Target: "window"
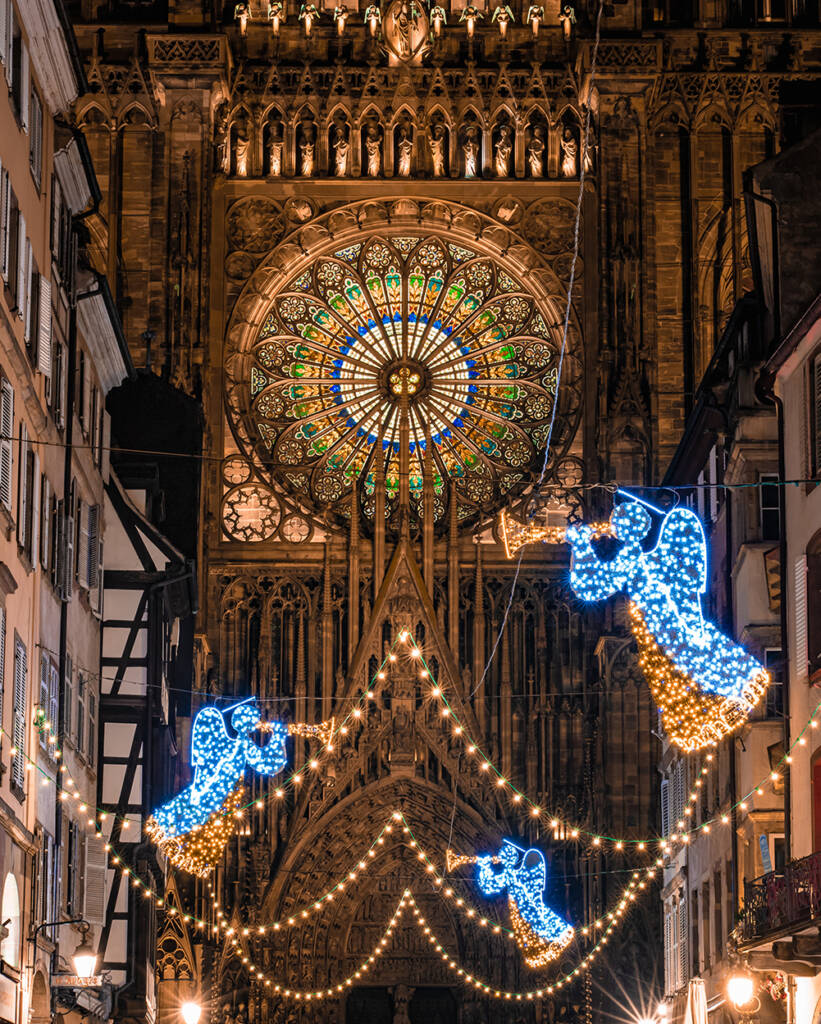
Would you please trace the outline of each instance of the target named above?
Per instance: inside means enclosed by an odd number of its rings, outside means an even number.
[[[813,852],[821,851],[821,757],[817,754],[812,763],[812,797],[813,819]]]
[[[783,717],[783,656],[780,648],[765,648],[764,653],[764,666],[771,674],[771,683],[766,692],[766,711],[767,717]]]
[[[82,880],[84,835],[75,821],[69,821],[67,830],[65,886],[66,912],[73,916],[79,916],[83,913],[82,898]]]
[[[36,90],[32,86],[30,94],[30,164],[33,176],[39,190],[41,184],[42,170],[43,117],[42,103]]]
[[[83,672],[78,671],[77,678],[77,703],[76,724],[75,741],[78,752],[85,754],[86,720],[86,702],[87,698],[86,689],[86,679]]]
[[[762,540],[772,541],[780,539],[780,498],[777,474],[761,474],[759,478],[760,521],[761,535]]]
[[[13,451],[14,445],[14,391],[11,383],[4,378],[0,384],[0,500],[10,513],[12,506]]]
[[[65,390],[65,347],[57,337],[52,335],[52,360],[51,367],[50,406],[55,425],[60,429],[64,426]],[[51,329],[51,323],[49,318],[49,329]]]
[[[6,680],[5,673],[5,652],[6,630],[6,612],[4,607],[0,607],[0,725],[2,725],[3,719],[3,698],[5,691],[5,684]]]
[[[38,703],[39,707],[39,711],[42,715],[43,721],[43,726],[40,730],[40,746],[44,751],[48,751],[48,729],[45,728],[45,722],[48,720],[50,667],[48,655],[42,654],[41,655],[40,690]]]
[[[95,761],[97,730],[97,700],[96,695],[91,687],[89,687],[88,698],[88,731],[87,754],[89,764],[93,767]]]
[[[812,476],[821,476],[821,352],[811,361],[811,378],[810,383],[811,399],[810,403],[811,425],[810,452],[811,470]]]
[[[12,786],[21,794],[24,792],[27,724],[28,717],[27,696],[27,652],[25,646],[19,637],[15,637],[12,725],[12,739],[16,752],[12,762],[11,777]]]
[[[692,915],[692,964],[689,973],[685,975],[685,980],[691,976],[700,976],[701,970],[699,955],[700,951],[699,934],[699,900],[698,891],[693,890],[690,903]]]
[[[52,495],[50,482],[44,473],[41,477],[40,488],[41,497],[39,530],[40,532],[39,555],[40,563],[47,574],[50,568],[52,513]]]
[[[73,664],[71,655],[67,653],[65,665],[64,695],[64,703],[61,709],[62,717],[62,732],[70,739],[72,735],[72,730],[74,703],[74,687]]]
[[[39,515],[39,458],[31,446],[25,425],[20,423],[20,462],[19,467],[17,533],[19,546],[26,555],[30,563],[34,564],[36,552],[36,525]]]
[[[51,246],[52,254],[61,282],[67,290],[70,286],[70,273],[72,244],[71,221],[71,213],[64,199],[62,188],[58,179],[54,177],[52,181],[51,236]]]
[[[813,536],[807,547],[806,556],[805,590],[806,626],[806,647],[807,669],[811,677],[821,670],[821,530]]]
[[[58,727],[58,720],[57,715],[59,703],[58,683],[59,679],[58,669],[52,658],[45,654],[41,656],[41,665],[39,706],[42,712],[45,727],[40,730],[40,746],[51,758],[56,748],[54,743],[49,742],[49,738],[52,732],[56,732]]]
[[[0,958],[12,968],[19,969],[21,965],[21,942],[22,938],[20,901],[18,885],[15,876],[10,872],[6,877],[4,884],[2,902],[2,919],[7,930],[7,934],[0,944]]]
[[[722,889],[722,878],[720,868],[714,872],[713,881],[713,922],[714,926],[713,943],[713,947],[717,960],[721,960],[721,953],[724,948],[724,927],[722,913],[722,903],[721,899]]]
[[[87,436],[88,413],[87,408],[88,395],[86,361],[85,353],[81,350],[79,353],[77,391],[77,407],[79,420],[82,430],[84,436]]]
[[[9,283],[9,265],[12,200],[13,193],[7,169],[0,172],[0,271],[5,282]],[[0,0],[0,11],[2,8],[2,0]]]
[[[55,897],[57,872],[55,840],[49,833],[44,831],[41,836],[41,846],[39,860],[38,909],[38,917],[41,922],[50,922],[56,919]],[[53,930],[46,930],[46,934],[52,933],[49,937],[53,937]]]
[[[6,280],[12,295],[12,306],[16,309],[20,293],[19,281],[20,253],[20,236],[25,237],[25,221],[19,210],[17,198],[14,192],[10,187],[9,213],[7,239],[7,248],[5,264],[7,271]]]
[[[26,241],[26,276],[24,314],[24,337],[29,358],[33,365],[37,366],[40,317],[40,286],[41,278],[34,259],[30,240]]]
[[[670,824],[670,784],[668,778],[664,777],[661,781],[661,833],[663,837],[669,836],[671,831]]]

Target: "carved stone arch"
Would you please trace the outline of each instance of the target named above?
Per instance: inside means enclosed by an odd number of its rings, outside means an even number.
[[[418,130],[418,120],[416,108],[410,103],[406,102],[402,102],[400,106],[395,110],[390,118],[386,123],[386,128],[392,132],[401,119],[409,119],[415,130]]]
[[[144,102],[138,99],[134,99],[121,105],[117,112],[117,123],[120,130],[131,128],[135,130],[139,129],[157,131],[158,124],[155,112]],[[136,112],[145,118],[144,122],[129,123],[129,119]]]
[[[472,114],[475,119],[477,125],[484,133],[489,127],[487,114],[479,104],[473,99],[467,99],[458,104],[455,112],[454,119],[459,127],[463,124],[468,114]]]
[[[735,264],[733,250],[732,219],[732,208],[726,208],[716,213],[707,224],[698,242],[698,278],[695,368],[696,379],[700,380],[708,364],[731,313],[736,299],[735,290]]]
[[[326,906],[322,914],[311,915],[301,928],[302,940],[286,945],[282,961],[283,981],[292,984],[301,977],[303,987],[320,987],[336,983],[341,962],[351,969],[371,951],[350,943],[350,923],[371,919],[367,929],[375,935],[365,946],[372,946],[380,936],[405,887],[417,894],[427,916],[443,902],[433,894],[428,874],[401,822],[391,821],[391,812],[401,809],[420,846],[425,849],[444,874],[444,853],[449,844],[459,852],[495,852],[502,838],[498,828],[452,792],[420,779],[406,780],[387,777],[358,790],[309,823],[292,841],[274,880],[261,903],[260,920],[279,920],[311,904],[350,870],[358,870],[356,883],[349,882]],[[464,923],[454,918],[441,938],[460,957],[464,956]],[[480,907],[480,898],[461,871],[452,883],[471,904]],[[393,829],[373,859],[366,856],[367,849],[388,821]],[[416,950],[404,950],[404,956],[421,956],[430,968],[433,964],[423,945]],[[441,815],[441,806],[454,804],[456,809],[452,836],[449,815]],[[363,856],[371,868],[359,872],[356,865]]]
[[[293,132],[302,120],[307,117],[314,121],[319,126],[321,122],[320,105],[317,99],[308,98],[293,109],[288,120],[288,126]]]
[[[649,131],[656,132],[688,128],[690,120],[687,108],[682,100],[674,100],[664,106],[652,111],[648,120]]]
[[[49,1024],[52,1018],[51,1011],[51,1003],[48,983],[43,970],[37,970],[32,978],[31,997],[29,1016],[30,1024]]]
[[[724,129],[732,132],[732,116],[725,103],[712,99],[708,104],[698,109],[693,118],[692,131],[697,133],[706,130],[714,131]]]
[[[514,293],[527,296],[526,301],[541,314],[546,346],[555,346],[561,340],[556,326],[562,323],[565,288],[555,273],[518,234],[489,217],[461,204],[443,201],[420,203],[400,196],[379,201],[364,200],[325,214],[306,227],[293,229],[274,250],[262,259],[237,300],[227,328],[224,353],[226,409],[234,437],[241,451],[252,461],[264,480],[272,473],[263,439],[257,435],[248,382],[261,325],[286,281],[311,270],[319,258],[352,245],[366,246],[371,240],[410,232],[418,237],[438,237],[447,224],[447,242],[443,244],[466,247],[515,279]],[[565,372],[558,397],[568,428],[551,451],[552,466],[573,440],[582,410],[577,378],[582,372],[581,332],[576,312],[571,310],[570,347],[566,355]],[[329,525],[334,528],[337,521],[330,514]]]
[[[777,116],[770,106],[766,105],[759,96],[755,96],[750,102],[742,106],[736,117],[736,130],[741,132],[756,131],[765,131],[775,135],[777,131]]]
[[[454,123],[451,110],[448,105],[443,104],[439,98],[430,98],[425,105],[425,119],[428,124],[436,114],[441,115],[442,121],[449,131],[452,131]]]
[[[101,102],[99,96],[94,99],[77,105],[77,125],[83,131],[107,129],[112,130],[115,120],[114,112],[110,104]],[[90,120],[94,117],[95,111],[101,120]]]
[[[361,130],[364,121],[368,118],[374,117],[384,128],[384,116],[383,111],[379,103],[369,98],[359,103],[361,104],[354,108],[354,124],[357,129]]]

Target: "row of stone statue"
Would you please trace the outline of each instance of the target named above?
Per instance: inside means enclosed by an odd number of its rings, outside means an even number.
[[[451,163],[455,165],[455,176],[471,179],[483,177],[486,167],[483,157],[483,134],[478,124],[468,123],[459,131],[455,152],[451,150],[449,129],[442,122],[434,122],[424,132],[424,148],[419,143],[419,134],[410,123],[401,123],[394,128],[392,172],[396,177],[409,177],[426,167],[434,178],[451,176]],[[252,176],[252,133],[247,115],[242,112],[234,120],[230,128],[217,126],[217,163],[224,173],[244,177]],[[352,157],[353,134],[349,125],[343,122],[330,125],[328,140],[328,175],[346,178],[357,172]],[[293,174],[312,178],[321,173],[316,125],[310,120],[296,126]],[[491,134],[490,174],[505,179],[515,173],[515,130],[504,121]],[[362,176],[375,177],[385,174],[384,157],[385,134],[377,123],[370,122],[362,126],[360,162]],[[579,131],[567,124],[560,124],[554,130],[559,155],[558,172],[560,177],[571,179],[579,176],[581,160]],[[546,176],[546,151],[551,130],[547,125],[537,123],[528,127],[523,140],[527,174],[534,179]],[[288,172],[284,158],[286,144],[282,123],[267,122],[263,131],[263,175],[278,177]],[[583,153],[585,173],[592,169],[592,147],[585,147]]]

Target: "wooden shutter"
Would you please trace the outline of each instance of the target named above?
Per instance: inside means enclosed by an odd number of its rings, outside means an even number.
[[[795,671],[798,679],[806,678],[808,665],[807,605],[807,558],[803,555],[795,560],[794,571],[794,605],[795,625],[794,629],[795,647]]]
[[[21,303],[24,328],[24,337],[27,342],[36,340],[32,337],[32,329],[33,323],[32,319],[33,305],[36,298],[33,294],[33,280],[35,272],[33,262],[33,253],[30,240],[26,237],[24,256],[24,289]]]
[[[18,212],[17,244],[18,248],[16,282],[16,310],[19,318],[23,319],[26,306],[26,294],[28,278],[26,265],[28,240],[26,234],[26,227],[25,218],[22,212]]]
[[[3,697],[5,693],[5,661],[6,639],[6,612],[5,607],[0,607],[0,725],[3,721]]]
[[[30,495],[28,489],[28,455],[29,445],[26,425],[21,422],[20,429],[18,468],[18,495],[17,518],[17,534],[18,544],[25,549],[26,545]]]
[[[59,671],[57,665],[52,662],[50,664],[50,676],[49,699],[48,716],[54,730],[57,731],[59,727]]]
[[[11,197],[12,193],[8,171],[3,169],[0,181],[1,190],[0,199],[0,268],[4,282],[9,283],[9,249],[11,218]],[[0,8],[4,7],[3,0],[0,0]]]
[[[36,567],[38,556],[39,538],[40,504],[41,499],[40,486],[39,456],[35,451],[30,458],[32,465],[29,525],[27,531],[27,550],[32,566]]]
[[[671,832],[670,823],[670,785],[669,781],[666,777],[661,780],[661,823],[662,837],[667,838]]]
[[[65,664],[64,695],[64,702],[61,711],[61,716],[62,731],[69,737],[73,736],[72,726],[73,720],[73,709],[74,705],[73,696],[73,663],[71,655],[67,653]]]
[[[686,894],[682,894],[679,902],[678,921],[678,960],[677,971],[678,975],[676,988],[682,987],[687,981],[689,977],[689,966],[688,949],[689,951],[687,900]]]
[[[86,847],[85,900],[84,916],[92,924],[102,925],[105,920],[105,891],[107,856],[103,844],[99,841],[90,836]]]
[[[51,299],[51,285],[46,275],[40,275],[39,286],[39,336],[37,340],[37,367],[47,378],[51,378],[52,368],[52,322]]]
[[[9,50],[11,11],[11,0],[0,0],[0,55],[7,84],[10,84],[10,70]]]
[[[41,480],[41,502],[39,558],[44,570],[49,571],[49,559],[51,548],[51,512],[52,496],[50,482],[44,473]]]
[[[14,391],[10,382],[4,379],[0,385],[0,450],[0,500],[10,512],[12,508],[13,474],[14,422]]]
[[[812,365],[812,377],[811,381],[812,399],[813,433],[812,446],[814,469],[817,475],[821,470],[821,353],[814,358]]]
[[[13,687],[14,699],[12,737],[13,744],[17,749],[17,753],[12,762],[12,782],[19,790],[24,790],[25,774],[24,764],[26,748],[26,724],[28,716],[27,699],[27,655],[25,646],[18,637],[15,644],[14,678]]]
[[[79,585],[88,590],[89,585],[88,573],[89,551],[89,506],[78,499],[76,511],[76,529],[77,541],[76,564],[76,579]]]
[[[24,130],[28,132],[29,124],[30,90],[29,56],[28,47],[22,38],[20,41],[21,48],[20,81],[20,116],[21,124]]]
[[[99,538],[99,519],[100,505],[87,506],[86,519],[87,523],[86,578],[89,589],[95,588],[98,584]]]

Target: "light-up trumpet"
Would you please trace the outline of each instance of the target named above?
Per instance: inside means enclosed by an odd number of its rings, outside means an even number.
[[[325,746],[328,747],[335,732],[335,718],[331,717],[330,719],[316,724],[300,723],[290,723],[287,727],[288,735],[303,737],[318,737]],[[272,723],[261,723],[260,728],[261,731],[271,731],[269,727]]]
[[[455,853],[450,849],[446,849],[446,859],[447,871],[450,873],[460,866],[476,864],[481,860],[487,860],[476,855],[460,855]],[[490,863],[497,864],[501,863],[501,859],[497,856],[489,857]]]
[[[503,510],[500,515],[500,531],[503,541],[507,558],[511,559],[520,548],[528,544],[537,543],[562,544],[566,543],[566,525],[558,526],[532,521],[522,523],[512,518],[507,511]],[[610,523],[597,523],[592,525],[593,537],[600,537],[613,535]]]

